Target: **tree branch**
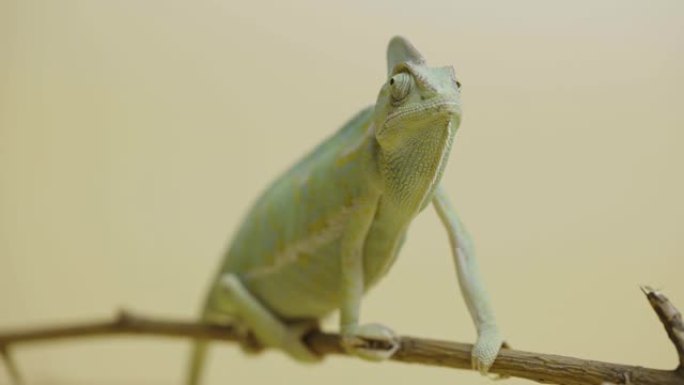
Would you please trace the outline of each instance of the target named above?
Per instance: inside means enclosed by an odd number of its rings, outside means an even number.
[[[23,384],[23,381],[16,364],[14,360],[6,346],[0,346],[0,355],[4,361],[8,371],[9,376],[11,380],[14,384],[19,385]]]
[[[684,322],[681,314],[665,295],[645,285],[642,290],[662,323],[671,341],[674,345],[677,351],[679,360],[679,365],[676,370],[684,375]]]
[[[544,383],[567,385],[599,385],[605,383],[639,385],[684,385],[684,366],[680,365],[678,369],[670,371],[594,361],[556,355],[527,352],[503,348],[490,371],[498,375],[523,378]],[[7,331],[0,334],[0,351],[8,358],[9,347],[21,344],[70,338],[121,335],[148,335],[237,342],[243,338],[242,333],[230,326],[213,326],[194,323],[148,318],[122,312],[113,320],[79,324],[68,326],[40,328],[20,331]],[[401,340],[401,349],[390,359],[400,362],[465,369],[471,369],[470,354],[473,345],[404,336]],[[681,315],[663,294],[644,287],[644,292],[664,325],[679,354],[681,364],[684,350],[684,330]],[[306,341],[313,350],[323,355],[345,353],[340,346],[340,335],[316,331],[306,336]],[[11,373],[19,379],[16,367],[8,364]]]

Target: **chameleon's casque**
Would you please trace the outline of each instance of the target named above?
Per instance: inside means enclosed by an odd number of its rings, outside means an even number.
[[[359,325],[359,311],[362,295],[386,273],[396,258],[410,222],[432,201],[449,234],[461,287],[479,335],[473,354],[473,364],[485,373],[503,343],[478,275],[470,243],[439,184],[461,116],[460,86],[451,67],[429,67],[414,47],[403,38],[395,37],[388,46],[388,76],[379,93],[375,105],[365,109],[270,185],[252,207],[231,242],[208,296],[202,315],[204,322],[230,322],[240,324],[266,346],[277,347],[301,361],[318,361],[318,357],[303,344],[301,338],[321,317],[340,309],[340,324],[344,348],[351,353],[373,361],[388,358],[398,347],[398,339],[390,329],[378,324]],[[206,344],[198,341],[188,383],[197,383]],[[365,341],[371,339],[385,341],[382,348],[368,346]]]

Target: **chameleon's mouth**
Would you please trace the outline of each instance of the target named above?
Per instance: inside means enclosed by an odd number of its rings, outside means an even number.
[[[417,104],[413,104],[399,107],[398,109],[389,115],[385,121],[385,126],[390,127],[397,124],[399,122],[418,121],[427,116],[431,119],[440,118],[449,117],[461,113],[460,104],[452,99],[440,98],[435,98]],[[426,114],[425,111],[431,111]]]

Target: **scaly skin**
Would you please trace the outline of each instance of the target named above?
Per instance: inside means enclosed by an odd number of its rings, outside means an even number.
[[[470,242],[439,184],[461,116],[459,86],[451,67],[430,68],[412,45],[402,38],[394,37],[388,47],[388,79],[381,89],[375,105],[364,110],[273,183],[255,203],[233,240],[207,299],[203,317],[208,322],[219,322],[227,317],[249,329],[262,344],[279,348],[300,361],[314,361],[318,359],[300,340],[307,330],[300,321],[308,321],[309,325],[339,308],[343,346],[348,352],[369,360],[382,360],[390,357],[399,348],[396,334],[383,325],[358,323],[361,296],[386,273],[396,258],[410,221],[432,201],[448,232],[461,288],[478,333],[472,359],[475,368],[485,374],[498,353],[502,340],[476,266]],[[201,365],[202,349],[197,349],[189,382],[197,383]],[[386,342],[382,347],[368,348],[363,342],[368,339]]]

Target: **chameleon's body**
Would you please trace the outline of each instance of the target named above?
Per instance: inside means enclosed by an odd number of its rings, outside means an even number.
[[[374,155],[371,127],[372,109],[366,109],[304,159],[275,181],[254,205],[233,241],[220,273],[232,272],[238,275],[247,289],[264,302],[279,317],[286,319],[320,318],[339,308],[341,301],[341,267],[340,252],[343,232],[355,209],[368,200],[377,200],[381,188],[374,181],[378,172],[374,167]],[[393,260],[396,241],[404,229],[387,222],[392,217],[380,215],[375,221],[366,241],[364,254],[372,254],[378,258],[364,259],[364,276],[367,287],[378,279],[381,271]]]
[[[362,111],[341,129],[274,182],[253,206],[233,240],[206,301],[203,317],[206,322],[221,322],[226,318],[242,325],[256,336],[261,344],[280,348],[295,358],[312,362],[319,358],[301,342],[301,336],[309,329],[294,321],[315,321],[337,309],[341,310],[340,323],[344,346],[349,352],[371,360],[387,359],[398,347],[396,335],[382,325],[358,325],[361,295],[383,276],[396,258],[409,224],[418,212],[433,202],[449,233],[462,289],[480,336],[473,353],[473,365],[485,372],[495,358],[502,341],[478,276],[470,245],[444,194],[438,186],[460,118],[460,90],[451,67],[431,68],[407,41],[395,37],[388,48],[388,81],[382,88],[376,105]],[[197,343],[189,383],[197,383],[205,343]],[[390,348],[372,348],[362,342],[368,339],[379,339],[388,343]]]

